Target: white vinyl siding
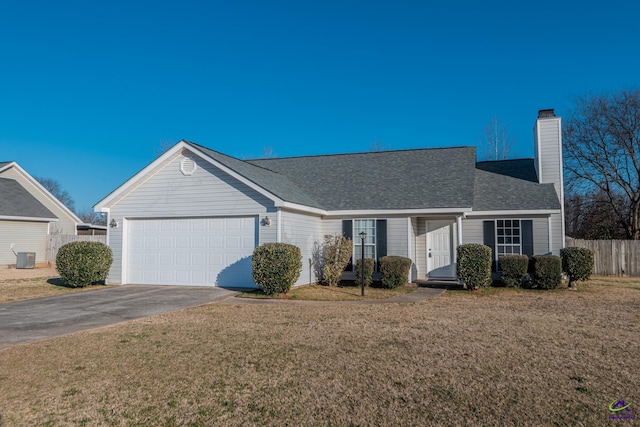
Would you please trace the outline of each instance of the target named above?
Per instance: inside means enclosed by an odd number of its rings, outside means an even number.
[[[305,214],[283,210],[281,214],[282,230],[282,242],[294,245],[300,248],[302,256],[302,270],[296,285],[314,283],[318,281],[320,277],[318,269],[322,267],[322,259],[318,259],[321,252],[317,250],[321,248],[324,240],[324,234],[322,231],[322,219],[318,216],[313,216]]]
[[[39,187],[35,185],[13,166],[0,174],[4,178],[14,179],[56,216],[59,220],[51,224],[50,234],[68,234],[77,235],[76,228],[77,224],[75,220],[65,209],[61,208],[59,204],[52,200],[50,195],[44,193]]]
[[[248,216],[255,216],[259,219],[258,234],[258,245],[276,241],[277,221],[276,211],[272,201],[196,156],[186,152],[186,156],[179,155],[160,165],[135,187],[121,197],[111,208],[108,220],[115,219],[120,226],[116,228],[109,228],[109,245],[113,252],[114,260],[108,279],[110,283],[123,283],[123,269],[122,260],[126,259],[127,235],[127,225],[125,219],[131,220],[140,219]],[[180,170],[182,160],[186,157],[192,159],[198,166],[192,175],[186,177]],[[265,216],[270,216],[271,226],[261,225]]]
[[[16,264],[16,256],[11,249],[11,244],[15,243],[14,252],[36,252],[36,262],[41,263],[46,262],[46,251],[48,238],[47,234],[48,228],[48,223],[44,222],[12,221],[8,221],[0,220],[0,265],[7,265]]]
[[[397,217],[395,218],[387,218],[387,255],[396,256],[408,257],[408,223],[406,217]],[[378,219],[384,219],[383,217]]]

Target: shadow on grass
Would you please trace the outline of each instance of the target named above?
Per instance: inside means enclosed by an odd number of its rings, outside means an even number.
[[[63,278],[59,277],[54,277],[56,278],[50,278],[47,280],[47,284],[48,283],[55,286],[67,288],[72,289],[80,288],[82,286],[74,286],[67,283]],[[103,281],[99,282],[86,285],[83,287],[92,286],[104,286],[106,282]]]

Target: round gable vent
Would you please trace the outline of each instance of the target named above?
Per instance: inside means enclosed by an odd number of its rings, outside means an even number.
[[[185,158],[181,161],[180,166],[180,171],[181,171],[183,175],[188,176],[192,175],[195,171],[197,168],[197,164],[192,159],[188,158]]]

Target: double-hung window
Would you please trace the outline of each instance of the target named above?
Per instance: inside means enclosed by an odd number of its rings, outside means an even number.
[[[502,255],[509,255],[514,254],[518,255],[522,254],[521,222],[520,220],[514,219],[501,219],[496,221],[496,248],[498,257]]]
[[[362,258],[362,242],[360,238],[360,233],[364,231],[367,235],[364,244],[364,254],[365,258],[373,258],[376,262],[375,271],[379,271],[379,262],[381,258],[387,255],[387,219],[352,219],[342,221],[342,227],[343,235],[353,241],[353,248],[352,257],[345,271],[355,271],[355,260]]]
[[[353,245],[354,253],[353,251],[354,261],[362,258],[362,241],[360,237],[360,232],[366,232],[366,237],[364,243],[364,258],[370,258],[377,259],[376,248],[376,219],[357,219],[353,221]]]

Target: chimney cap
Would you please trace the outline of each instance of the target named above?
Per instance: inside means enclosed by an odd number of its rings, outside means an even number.
[[[538,114],[538,118],[551,118],[556,117],[555,114],[554,109],[541,109]]]

